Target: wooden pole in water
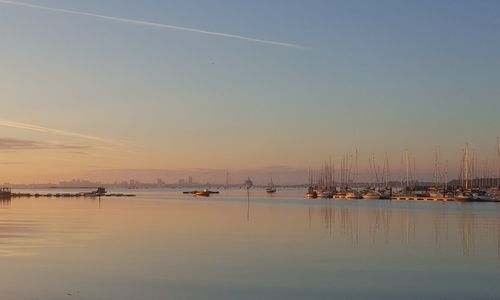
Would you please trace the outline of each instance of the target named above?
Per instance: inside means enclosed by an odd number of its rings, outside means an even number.
[[[249,191],[249,187],[247,187],[247,222],[249,222],[250,208],[250,204]]]

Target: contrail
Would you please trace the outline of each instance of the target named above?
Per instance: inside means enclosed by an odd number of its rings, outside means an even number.
[[[132,19],[108,16],[72,10],[44,6],[9,0],[0,0],[0,3],[25,7],[50,11],[69,14],[86,16],[120,22],[137,25],[154,27],[175,30],[191,32],[215,36],[229,38],[237,39],[265,44],[300,49],[304,49],[304,47],[296,44],[274,41],[259,39],[235,34],[231,34],[204,30],[195,28],[164,24],[151,22]]]
[[[49,134],[61,136],[74,137],[89,140],[106,143],[115,143],[112,141],[99,137],[78,133],[55,129],[40,126],[31,124],[15,122],[11,121],[5,120],[0,119],[0,126],[35,131],[44,133]],[[0,2],[4,2],[2,0]]]

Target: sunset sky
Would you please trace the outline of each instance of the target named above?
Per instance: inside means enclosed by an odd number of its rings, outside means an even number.
[[[278,174],[282,184],[307,180],[307,168],[315,168],[331,157],[336,162],[344,153],[359,150],[360,172],[367,174],[369,153],[374,153],[381,165],[386,151],[390,157],[393,177],[397,177],[403,150],[415,152],[418,175],[429,179],[432,173],[434,146],[439,145],[444,159],[450,160],[450,174],[456,174],[462,149],[467,141],[475,151],[480,162],[495,160],[496,137],[500,134],[500,1],[249,1],[237,0],[215,1],[35,0],[27,2],[0,0],[0,182],[44,182],[78,178],[112,181],[131,178],[146,180],[161,176],[170,181],[189,173],[204,181],[223,182],[226,168],[241,177],[248,173],[265,179],[270,174]]]

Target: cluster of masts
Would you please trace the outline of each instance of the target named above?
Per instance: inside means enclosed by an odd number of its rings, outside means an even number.
[[[358,172],[358,153],[343,155],[337,177],[331,160],[323,165],[316,173],[309,169],[309,180],[306,198],[334,198],[357,199],[399,199],[403,198],[414,199],[442,199],[456,201],[500,201],[500,143],[497,137],[495,178],[492,177],[491,167],[486,163],[482,166],[486,167],[480,179],[477,169],[477,160],[467,144],[465,145],[459,171],[459,185],[449,187],[448,182],[448,161],[442,161],[439,147],[435,147],[434,161],[433,182],[431,186],[419,187],[415,175],[415,156],[411,155],[409,151],[405,151],[401,161],[401,184],[397,187],[391,179],[388,155],[386,153],[382,168],[377,165],[373,153],[369,158],[370,172],[374,182],[361,188],[354,188]]]

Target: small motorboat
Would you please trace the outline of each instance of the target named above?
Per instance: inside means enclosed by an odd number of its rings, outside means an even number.
[[[205,189],[201,191],[197,191],[193,194],[196,196],[205,197],[209,197],[212,192],[211,192],[207,189]]]

